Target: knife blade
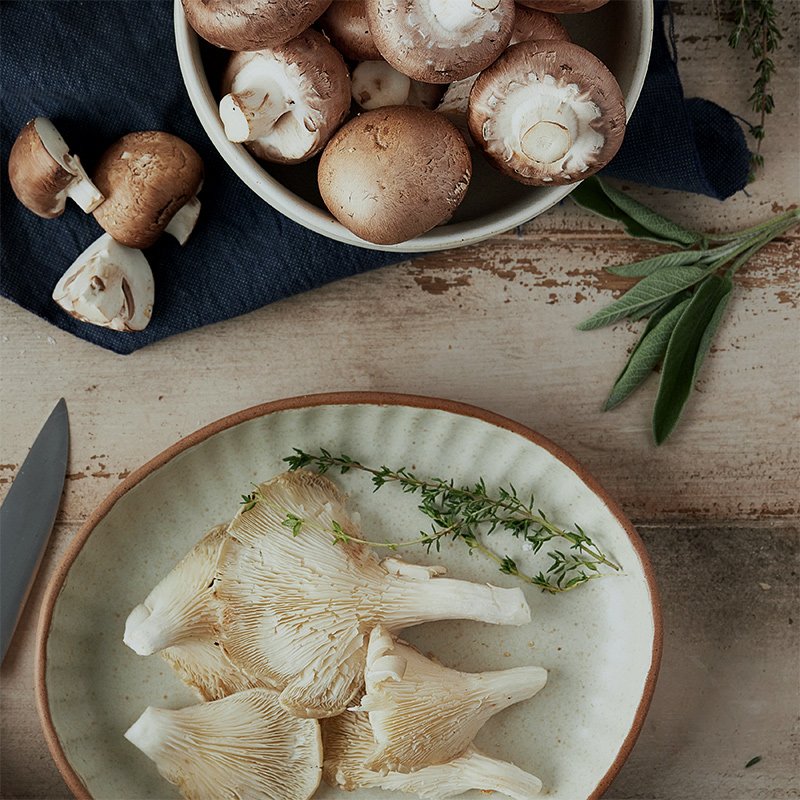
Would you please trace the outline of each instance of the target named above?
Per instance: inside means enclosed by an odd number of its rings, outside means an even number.
[[[0,662],[4,658],[35,578],[55,521],[65,480],[69,445],[69,422],[66,401],[61,398],[48,418],[34,442],[0,508]]]

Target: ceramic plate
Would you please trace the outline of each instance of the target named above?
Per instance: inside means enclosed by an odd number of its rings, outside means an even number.
[[[178,797],[176,790],[160,778],[153,764],[122,736],[148,704],[175,708],[197,702],[158,656],[139,657],[121,643],[125,617],[210,526],[232,517],[250,484],[282,471],[282,458],[295,448],[340,450],[367,463],[410,466],[423,475],[451,476],[460,483],[484,477],[489,485],[513,483],[519,490],[531,490],[552,519],[567,526],[577,522],[623,567],[624,574],[597,580],[567,594],[553,597],[527,587],[533,622],[523,627],[500,627],[471,622],[437,622],[406,631],[405,638],[450,666],[472,672],[538,663],[549,670],[549,683],[539,695],[494,717],[481,731],[476,743],[487,754],[512,761],[543,779],[550,800],[599,797],[625,760],[641,727],[652,694],[660,656],[661,630],[656,590],[642,542],[614,502],[576,462],[544,438],[518,424],[476,408],[424,398],[370,394],[345,394],[297,398],[259,406],[215,423],[182,440],[134,473],[105,500],[85,524],[49,587],[39,629],[37,690],[46,737],[61,771],[76,796],[110,800]],[[391,486],[374,495],[365,475],[338,476],[371,539],[406,538],[427,527],[412,498]],[[413,547],[400,554],[412,561],[444,564],[452,576],[510,586],[519,583],[459,544],[448,544],[439,555]],[[392,794],[371,790],[350,795],[321,787],[318,798],[382,799]],[[528,567],[532,557],[504,538],[504,550]]]

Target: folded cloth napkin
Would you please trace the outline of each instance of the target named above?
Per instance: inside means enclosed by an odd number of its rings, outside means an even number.
[[[309,231],[270,208],[233,175],[205,136],[183,87],[174,47],[171,0],[29,0],[0,2],[0,97],[3,166],[17,133],[31,117],[49,116],[88,167],[113,140],[132,130],[163,129],[181,136],[198,150],[207,165],[200,222],[185,248],[167,236],[146,252],[156,280],[154,317],[144,332],[120,333],[76,321],[51,301],[52,290],[69,263],[102,233],[91,215],[82,214],[72,203],[58,221],[39,219],[15,201],[4,165],[2,175],[0,293],[58,327],[123,355],[170,335],[236,316],[331,281],[406,259],[403,253],[384,253],[343,245]],[[658,22],[649,74],[622,150],[608,173],[631,181],[725,197],[743,187],[746,180],[749,154],[740,128],[725,110],[705,100],[685,100],[663,25]],[[660,22],[666,2],[659,0],[656,10]]]

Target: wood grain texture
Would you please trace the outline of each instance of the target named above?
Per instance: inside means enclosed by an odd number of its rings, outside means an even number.
[[[635,324],[579,334],[574,326],[627,285],[603,272],[602,267],[654,253],[657,248],[626,239],[615,226],[566,203],[519,229],[478,246],[429,256],[316,290],[243,317],[170,339],[124,358],[77,340],[3,300],[0,339],[0,498],[7,489],[33,438],[59,396],[67,397],[73,436],[67,487],[58,522],[28,609],[0,674],[0,791],[3,797],[53,799],[67,796],[40,735],[32,694],[33,627],[44,583],[80,524],[106,493],[132,470],[185,434],[223,415],[273,398],[327,390],[371,389],[438,395],[481,405],[526,423],[559,443],[590,467],[644,531],[658,574],[665,607],[666,649],[656,700],[638,746],[607,797],[617,800],[731,800],[796,797],[800,793],[797,730],[799,448],[800,332],[800,236],[796,232],[767,247],[738,277],[734,300],[679,430],[663,448],[653,448],[649,432],[654,380],[613,413],[601,414],[601,404],[635,337]],[[784,35],[774,90],[778,109],[768,121],[764,171],[748,190],[723,203],[675,192],[625,187],[663,213],[696,227],[728,231],[760,221],[800,200],[799,4],[786,0],[779,5]],[[726,47],[727,23],[716,20],[710,2],[674,2],[681,75],[688,96],[705,96],[746,117],[752,73],[749,57]],[[745,771],[744,764],[756,754],[764,761]]]

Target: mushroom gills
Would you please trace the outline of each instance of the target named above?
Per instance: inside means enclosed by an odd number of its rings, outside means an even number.
[[[154,296],[154,284],[152,272],[142,251],[122,246],[108,234],[104,234],[84,251],[67,270],[57,284],[52,296],[56,303],[72,316],[84,322],[121,331],[142,331],[148,324],[152,315]]]

